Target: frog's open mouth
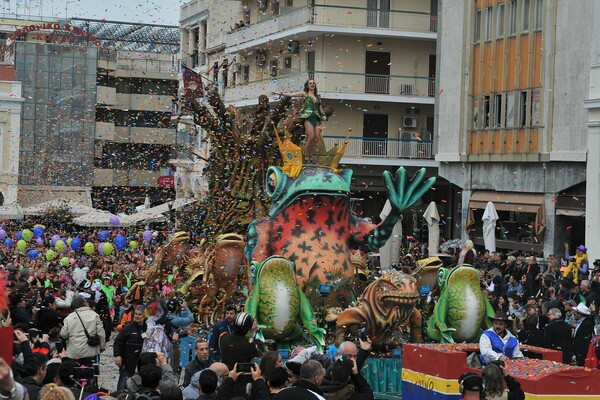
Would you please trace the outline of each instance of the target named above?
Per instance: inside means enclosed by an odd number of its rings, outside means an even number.
[[[419,298],[419,294],[415,292],[416,293],[409,293],[398,291],[388,291],[379,295],[381,301],[388,303],[394,303],[399,305],[416,304]]]

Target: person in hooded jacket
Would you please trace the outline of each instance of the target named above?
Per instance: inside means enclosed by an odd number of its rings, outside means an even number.
[[[333,363],[328,376],[322,382],[320,388],[325,399],[340,400],[374,400],[374,395],[367,381],[359,372],[355,359],[351,359],[340,355]]]
[[[113,346],[113,352],[116,366],[119,366],[119,379],[117,385],[117,390],[125,388],[127,379],[135,374],[136,366],[140,357],[143,343],[143,335],[146,331],[146,327],[144,323],[144,315],[142,306],[137,306],[134,312],[133,321],[124,326],[115,339]]]

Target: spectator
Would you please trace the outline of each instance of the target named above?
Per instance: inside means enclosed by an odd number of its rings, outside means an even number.
[[[217,398],[216,394],[216,390],[218,385],[218,379],[217,374],[213,371],[209,369],[204,370],[199,372],[198,389],[198,400],[206,400],[213,399]]]
[[[594,321],[587,306],[580,302],[575,309],[575,317],[577,322],[574,329],[573,338],[573,344],[572,348],[575,359],[576,365],[583,366],[588,352],[588,348],[594,331]]]
[[[507,330],[507,326],[511,321],[505,312],[498,312],[493,319],[493,327],[485,331],[480,338],[480,347],[482,363],[487,364],[493,361],[499,360],[503,361],[514,358],[522,358],[523,356],[519,348],[519,343],[516,337]]]
[[[37,314],[37,318],[36,325],[39,330],[44,334],[48,334],[52,329],[59,326],[62,320],[56,310],[56,304],[54,296],[47,295],[44,299],[41,307]]]
[[[176,386],[175,376],[171,367],[167,362],[165,355],[161,353],[149,352],[145,352],[140,355],[137,366],[138,373],[126,380],[126,387],[129,392],[133,393],[137,392],[142,385],[141,377],[138,372],[146,365],[158,365],[162,371],[159,387],[161,391],[170,386]]]
[[[473,265],[477,254],[476,253],[473,242],[471,240],[467,240],[463,248],[459,254],[458,260],[458,264],[468,264]]]
[[[326,399],[347,400],[374,400],[374,395],[368,383],[365,379],[359,372],[355,359],[347,358],[341,356],[332,365],[328,378],[322,382],[320,388]]]
[[[133,321],[124,326],[115,339],[113,346],[113,352],[115,364],[119,367],[119,377],[117,385],[117,390],[125,388],[127,379],[133,376],[140,356],[144,339],[143,338],[146,328],[144,324],[144,316],[142,306],[137,306],[134,312]]]
[[[571,326],[574,327],[577,323],[577,321],[575,317],[575,313],[574,309],[577,307],[577,303],[573,300],[567,300],[563,302],[563,304],[565,312],[565,322]]]
[[[55,383],[62,387],[68,388],[76,399],[85,398],[94,393],[94,392],[90,385],[83,387],[79,378],[79,373],[84,369],[90,370],[90,368],[84,366],[73,360],[66,360],[61,363],[58,373],[57,378],[55,378]],[[40,398],[43,396],[40,392]]]
[[[67,352],[68,357],[72,359],[77,360],[83,365],[90,366],[96,361],[98,355],[104,350],[105,342],[105,334],[102,323],[99,316],[89,308],[87,301],[81,296],[74,296],[72,303],[72,307],[74,311],[65,318],[63,327],[60,334],[62,338],[68,341]],[[88,338],[97,335],[99,339],[99,345],[95,346],[88,345]]]
[[[518,381],[506,373],[504,362],[495,362],[488,365],[483,369],[482,376],[482,386],[483,390],[482,395],[486,400],[502,400],[506,399],[511,400],[525,400],[525,395]]]
[[[161,391],[161,400],[183,400],[183,394],[181,389],[177,386],[170,386]]]
[[[291,379],[287,369],[283,367],[276,367],[271,371],[270,378],[268,381],[269,392],[272,397],[280,391],[286,387],[288,387]]]
[[[260,370],[262,371],[262,375],[265,380],[269,381],[271,373],[274,369],[283,366],[281,355],[278,351],[268,351],[261,357],[260,364]]]
[[[277,393],[273,398],[275,400],[325,400],[323,394],[319,388],[325,376],[325,371],[322,365],[317,360],[308,360],[301,366],[298,382],[293,386],[284,389]]]
[[[594,291],[591,290],[591,282],[588,280],[582,280],[580,284],[580,297],[583,297],[585,304],[588,308],[592,305],[596,306],[600,305],[600,295]]]
[[[518,294],[523,292],[523,288],[520,282],[518,282],[516,276],[514,275],[510,275],[506,292],[507,294],[508,295],[512,293]]]
[[[161,400],[160,392],[158,389],[161,381],[162,373],[162,369],[157,365],[153,364],[149,364],[142,367],[139,372],[139,375],[141,379],[141,385],[135,393],[136,397],[144,396],[151,400]]]
[[[227,378],[229,374],[229,370],[226,365],[220,362],[215,362],[211,364],[209,368],[212,370],[217,374],[219,382],[219,386],[221,385],[225,378]]]
[[[192,376],[199,371],[203,370],[210,367],[213,362],[210,360],[209,355],[208,343],[206,341],[198,340],[195,345],[195,358],[182,368],[180,379],[179,386],[184,387],[189,386]]]
[[[39,396],[46,374],[46,364],[48,359],[45,355],[41,354],[33,354],[33,359],[32,366],[35,373],[31,376],[25,377],[22,381],[23,386],[27,389],[27,392],[29,396],[29,400],[38,400]]]
[[[252,368],[251,372],[252,382],[250,386],[251,389],[250,400],[265,400],[270,399],[269,389],[268,388],[266,382],[262,376],[262,373],[259,367],[255,364]],[[229,373],[229,376],[224,380],[217,393],[216,400],[224,400],[233,399],[235,395],[236,389],[239,386],[237,380],[242,373],[237,371],[237,363]]]
[[[482,388],[482,378],[476,374],[471,372],[466,372],[461,375],[458,380],[459,384],[459,390],[462,397],[460,398],[463,400],[480,400],[480,396]]]
[[[26,324],[31,327],[32,325],[32,317],[31,313],[27,309],[27,302],[24,295],[19,292],[14,292],[9,295],[10,305],[10,314],[14,325],[22,323],[22,324]]]
[[[224,334],[220,340],[220,346],[222,357],[222,362],[226,364],[231,371],[235,363],[248,363],[255,357],[259,357],[260,355],[256,346],[254,343],[250,343],[246,337],[254,322],[253,318],[249,314],[242,312],[236,316],[233,328],[233,332]]]
[[[75,400],[73,393],[67,388],[59,386],[53,383],[49,383],[40,390],[39,397],[40,400]]]
[[[199,395],[199,382],[200,374],[205,370],[203,369],[196,372],[191,376],[190,381],[183,389],[182,394],[184,400],[194,400],[198,399]]]
[[[219,340],[222,335],[226,333],[232,333],[233,324],[236,316],[236,308],[232,305],[227,305],[226,310],[225,319],[213,325],[211,332],[211,335],[209,343],[209,348],[210,354],[212,359],[216,361],[221,361],[221,354],[219,346]]]
[[[535,346],[539,347],[543,345],[543,336],[544,334],[542,330],[538,328],[538,315],[528,315],[523,322],[523,329],[519,333],[517,337],[519,342],[526,345]]]
[[[557,308],[553,308],[548,311],[548,316],[550,321],[544,330],[544,343],[543,347],[563,352],[563,363],[568,364],[572,363],[572,353],[571,328],[562,318],[562,312]]]

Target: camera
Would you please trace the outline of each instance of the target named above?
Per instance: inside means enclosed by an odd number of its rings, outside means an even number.
[[[358,338],[363,341],[367,341],[366,327],[364,327],[358,330]]]
[[[237,363],[237,372],[240,373],[251,373],[254,366],[254,364],[252,363]]]
[[[76,368],[74,370],[73,380],[80,381],[84,380],[88,381],[94,378],[95,373],[95,369],[91,367],[82,367]]]

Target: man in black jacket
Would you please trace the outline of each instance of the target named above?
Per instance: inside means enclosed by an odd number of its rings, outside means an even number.
[[[572,333],[570,325],[563,320],[561,311],[557,308],[553,308],[548,311],[548,316],[550,321],[546,326],[544,330],[544,347],[563,352],[563,363],[570,364],[572,360],[572,341],[571,333]]]
[[[213,362],[209,357],[209,351],[208,342],[200,340],[198,340],[195,345],[195,353],[196,357],[190,362],[182,368],[179,384],[180,387],[186,387],[190,384],[191,378],[196,372],[200,371],[209,367]]]
[[[355,360],[341,356],[333,363],[328,375],[321,384],[320,388],[326,399],[345,400],[374,400],[374,395],[366,379],[360,374]]]
[[[56,305],[54,296],[47,295],[42,302],[42,306],[38,312],[36,322],[36,327],[44,334],[49,334],[50,330],[54,328],[59,326],[62,320],[56,310]]]
[[[144,323],[144,316],[142,306],[137,306],[134,312],[133,321],[124,326],[115,339],[113,347],[113,352],[115,360],[115,364],[119,367],[119,378],[117,386],[117,390],[125,388],[127,379],[135,374],[136,366],[141,353],[144,340],[142,336],[146,329]]]
[[[27,392],[29,396],[29,400],[39,400],[39,393],[42,387],[43,381],[46,375],[46,364],[48,360],[46,356],[42,354],[36,353],[33,356],[33,369],[37,372],[32,376],[25,377],[22,381],[23,386],[27,389]]]
[[[573,338],[573,353],[575,357],[576,365],[583,366],[586,358],[594,329],[594,321],[587,306],[580,302],[574,310],[575,312],[576,323]]]
[[[325,400],[319,387],[321,384],[325,375],[325,370],[321,364],[315,360],[307,360],[302,366],[300,370],[300,378],[296,384],[296,385],[282,390],[273,397],[274,400]]]

